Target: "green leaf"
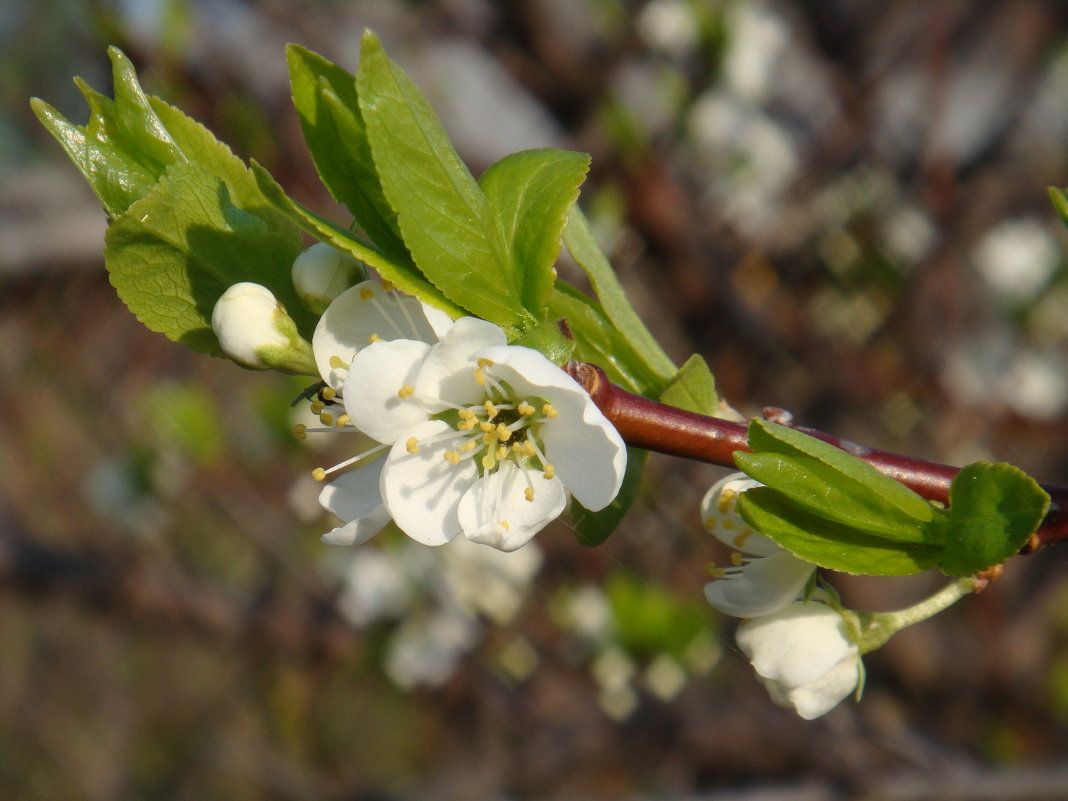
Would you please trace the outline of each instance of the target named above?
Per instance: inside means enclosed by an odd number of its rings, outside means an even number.
[[[112,284],[128,307],[145,326],[204,353],[221,353],[209,322],[215,302],[230,285],[242,281],[252,281],[269,286],[307,336],[315,323],[303,311],[290,282],[290,268],[300,248],[298,239],[271,229],[264,219],[235,205],[227,183],[198,164],[182,162],[171,166],[150,194],[135,203],[111,224],[105,236],[105,257]]]
[[[478,316],[504,327],[524,327],[534,322],[521,303],[515,265],[509,257],[500,220],[460,158],[429,103],[404,72],[387,57],[376,37],[368,31],[363,36],[357,82],[358,103],[385,197],[397,213],[402,237],[420,271],[452,302]]]
[[[579,207],[575,204],[571,209],[567,226],[564,230],[564,241],[572,257],[588,276],[606,316],[644,362],[650,372],[660,380],[660,389],[677,373],[676,366],[663,350],[642,322],[630,304],[612,268],[594,237],[587,220]]]
[[[512,153],[488,168],[479,179],[480,186],[503,223],[505,238],[519,272],[520,296],[525,307],[537,317],[543,313],[556,277],[554,266],[562,244],[562,235],[569,211],[576,201],[590,164],[590,156],[584,153],[552,149],[540,149]]]
[[[696,639],[706,634],[710,627],[711,611],[704,599],[685,599],[677,597],[674,592],[660,583],[647,580],[627,572],[615,571],[604,584],[611,605],[620,643],[629,653],[652,657],[668,653],[681,660],[685,658],[686,651]]]
[[[355,77],[315,52],[291,43],[286,49],[293,100],[307,145],[322,181],[336,200],[346,205],[358,224],[392,262],[415,268],[402,239],[396,213],[386,200],[378,176],[357,101]]]
[[[306,208],[288,196],[267,170],[253,160],[252,169],[261,190],[275,208],[295,224],[314,236],[372,267],[384,278],[392,282],[401,290],[456,317],[463,316],[464,310],[449,300],[413,267],[406,263],[396,263],[372,245],[364,241],[347,229]]]
[[[920,572],[933,566],[941,553],[938,545],[924,545],[878,538],[816,515],[793,503],[782,493],[767,487],[759,487],[747,491],[738,498],[738,511],[747,523],[802,559],[822,567],[852,574],[896,576]]]
[[[649,451],[627,447],[627,467],[621,488],[615,499],[605,508],[594,513],[572,498],[571,511],[575,534],[581,543],[588,546],[597,546],[603,543],[614,531],[638,496],[641,486],[641,481],[649,455]]]
[[[117,47],[107,50],[112,63],[115,99],[107,98],[76,78],[76,83],[90,107],[90,119],[85,126],[73,125],[52,107],[36,98],[31,101],[31,106],[41,122],[57,140],[94,190],[109,216],[113,217],[122,213],[134,202],[148,193],[167,167],[183,158],[169,131],[158,118],[139,84],[133,66]]]
[[[683,365],[657,399],[663,403],[685,410],[706,415],[715,415],[718,409],[718,395],[715,388],[714,378],[705,360],[699,354],[694,354]]]
[[[734,461],[747,475],[782,493],[796,504],[821,517],[886,539],[917,543],[931,543],[939,534],[937,527],[931,525],[937,511],[925,499],[856,457],[834,446],[791,428],[757,419],[750,422],[748,444],[754,453],[736,452]]]
[[[645,395],[655,396],[663,384],[607,319],[597,303],[561,280],[557,280],[549,301],[549,313],[553,319],[565,319],[573,334],[576,343],[573,358],[600,366],[611,381],[630,391]]]
[[[1065,225],[1068,226],[1068,191],[1055,187],[1048,187],[1048,192],[1052,203],[1056,211]]]
[[[945,551],[939,566],[947,575],[964,577],[972,575],[1002,562],[1019,551],[1042,522],[1050,503],[1049,495],[1027,474],[1010,464],[978,462],[964,467],[951,484],[948,514],[945,533]]]

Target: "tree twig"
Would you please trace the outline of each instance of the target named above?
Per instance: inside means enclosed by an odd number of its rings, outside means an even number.
[[[590,395],[595,404],[615,426],[624,440],[630,445],[662,453],[730,467],[734,466],[733,454],[737,451],[748,451],[746,424],[685,411],[628,392],[612,384],[598,366],[581,362],[569,362],[565,369]],[[948,501],[949,487],[959,468],[871,448],[816,430],[800,426],[793,426],[801,431],[831,444],[863,460],[926,498],[944,503]],[[1043,488],[1051,497],[1052,503],[1043,523],[1023,551],[1028,552],[1050,543],[1068,539],[1068,487],[1042,483]]]

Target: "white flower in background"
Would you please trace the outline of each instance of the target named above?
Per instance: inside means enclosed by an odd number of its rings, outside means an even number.
[[[808,601],[794,603],[773,614],[740,622],[736,635],[736,643],[749,659],[772,699],[778,705],[794,709],[803,719],[814,719],[826,713],[856,689],[863,672],[857,644],[852,637],[841,613],[824,603]]]
[[[333,300],[357,281],[366,277],[364,269],[358,261],[326,243],[319,242],[304,250],[294,261],[291,274],[294,287],[298,295],[309,309],[317,314],[322,314]]]
[[[293,321],[268,288],[251,282],[240,282],[229,287],[217,301],[212,312],[212,328],[224,353],[239,364],[251,369],[278,369],[286,372],[303,373],[310,372],[312,354],[308,343],[301,338]]]
[[[618,493],[626,466],[626,449],[620,436],[578,384],[536,350],[508,345],[502,328],[470,316],[454,323],[435,346],[413,340],[378,341],[356,354],[342,390],[350,423],[380,442],[393,444],[381,468],[381,498],[397,525],[411,537],[427,545],[442,545],[462,533],[470,540],[506,551],[516,550],[564,510],[568,490],[586,509],[603,509]]]
[[[740,473],[733,473],[720,480],[706,493],[701,506],[702,519],[707,529],[721,541],[737,550],[733,556],[734,566],[717,570],[718,576],[705,587],[705,595],[711,605],[724,614],[746,618],[770,614],[784,607],[799,596],[815,570],[815,566],[798,558],[748,526],[737,512],[737,501],[740,494],[762,484]]]
[[[508,623],[517,615],[526,597],[528,589],[542,563],[542,553],[535,543],[530,544],[513,555],[491,548],[482,547],[460,536],[434,553],[441,553],[440,573],[451,602],[470,612],[480,614],[498,624]]]

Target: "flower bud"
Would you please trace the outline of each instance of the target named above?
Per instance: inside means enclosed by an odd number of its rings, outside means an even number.
[[[861,678],[862,668],[858,647],[842,613],[829,605],[815,601],[795,602],[774,614],[741,622],[736,634],[736,643],[748,658],[775,704],[795,710],[803,719],[814,719],[828,712],[856,688]]]
[[[251,369],[274,369],[290,373],[315,375],[317,372],[309,343],[301,337],[294,322],[268,288],[250,282],[243,282],[233,285],[217,300],[212,315],[212,327],[224,353],[239,364]]]
[[[366,278],[365,271],[360,263],[348,255],[325,243],[320,242],[303,251],[295,260],[292,269],[292,280],[297,293],[308,308],[316,314],[321,315],[333,299],[354,284]]]

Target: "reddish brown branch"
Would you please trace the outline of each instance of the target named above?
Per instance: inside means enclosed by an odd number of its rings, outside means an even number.
[[[614,425],[629,445],[667,454],[730,467],[734,466],[734,451],[747,451],[747,428],[745,424],[684,411],[628,392],[612,384],[598,366],[580,362],[570,362],[566,368],[570,375],[587,390],[595,403]],[[870,448],[812,429],[796,427],[801,430],[856,456],[928,499],[946,503],[950,484],[958,472],[958,468]],[[1056,485],[1042,484],[1053,500],[1050,509],[1027,550],[1068,538],[1068,488]]]

